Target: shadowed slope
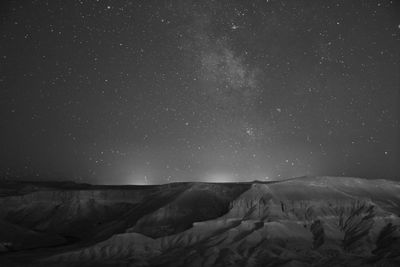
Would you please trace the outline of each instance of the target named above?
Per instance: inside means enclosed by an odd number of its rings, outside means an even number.
[[[57,264],[84,266],[114,266],[118,264],[136,266],[312,266],[331,266],[335,265],[356,266],[395,265],[400,263],[399,241],[400,184],[392,181],[333,177],[303,177],[284,181],[267,183],[256,182],[252,183],[226,184],[188,183],[136,188],[102,189],[91,188],[85,190],[71,191],[74,197],[65,197],[64,205],[75,212],[66,213],[78,216],[71,220],[97,222],[99,214],[106,214],[105,223],[88,230],[93,236],[81,235],[82,242],[48,251],[38,257],[27,252],[20,252],[30,260],[36,260],[38,266]],[[42,207],[48,205],[52,207],[59,202],[60,197],[47,197],[64,193],[63,189],[45,189],[46,196],[23,204],[17,201],[21,196],[2,197],[2,205],[13,203],[15,211],[2,207],[2,219],[13,223],[26,222],[17,215],[27,209],[35,212],[34,218],[40,222],[46,218],[36,207],[38,199]],[[29,198],[44,191],[26,193],[22,198]],[[8,262],[19,261],[13,257],[6,254]],[[48,216],[48,221],[57,220],[59,215]],[[108,213],[102,207],[108,205],[113,210]],[[88,207],[88,199],[96,204]],[[25,224],[34,228],[41,224]]]

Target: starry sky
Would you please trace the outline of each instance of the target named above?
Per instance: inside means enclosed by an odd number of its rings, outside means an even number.
[[[399,117],[400,93],[400,2],[383,0],[341,1],[298,0],[294,1],[261,0],[253,1],[223,0],[129,1],[93,1],[23,0],[0,2],[0,176],[7,179],[71,180],[99,184],[149,184],[188,181],[218,182],[281,179],[305,175],[326,175],[400,179]]]

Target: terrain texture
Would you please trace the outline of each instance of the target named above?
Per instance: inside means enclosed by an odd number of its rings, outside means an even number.
[[[180,183],[150,186],[98,186],[70,183],[28,182],[0,182],[0,266],[206,266],[400,266],[400,183],[386,180],[370,180],[340,177],[302,177],[278,182],[220,183]]]

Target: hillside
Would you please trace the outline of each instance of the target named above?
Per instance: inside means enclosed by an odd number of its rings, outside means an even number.
[[[93,186],[84,184],[11,182],[2,184],[0,191],[0,262],[12,266],[400,266],[400,183],[391,181],[341,177],[302,177],[294,179],[272,182],[232,183],[181,183],[153,186]]]

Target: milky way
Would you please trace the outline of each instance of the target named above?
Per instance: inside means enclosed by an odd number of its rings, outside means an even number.
[[[213,182],[281,179],[305,175],[326,175],[397,179],[400,173],[399,160],[399,115],[400,4],[394,1],[108,1],[5,1],[1,3],[0,82],[0,114],[2,127],[0,133],[0,173],[3,179],[49,179],[112,184],[141,184],[180,181],[209,181]]]

